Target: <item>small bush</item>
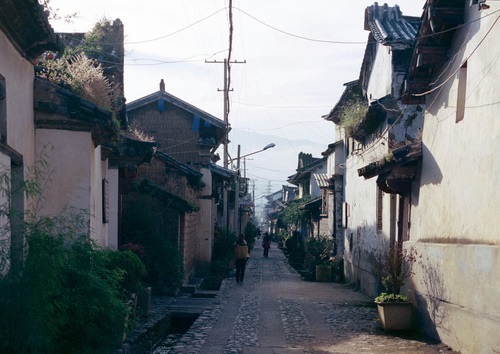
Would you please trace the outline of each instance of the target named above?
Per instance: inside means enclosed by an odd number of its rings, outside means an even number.
[[[365,118],[368,111],[368,107],[363,101],[361,97],[358,97],[344,106],[340,115],[340,124],[344,129],[347,136],[350,136],[363,121]]]
[[[122,279],[119,286],[126,291],[125,297],[128,298],[131,293],[139,293],[142,288],[142,281],[147,273],[145,266],[138,256],[129,250],[119,252],[107,251],[108,255],[107,256],[109,260],[107,266],[111,270],[116,269],[120,269],[124,271]]]
[[[306,246],[306,265],[308,269],[313,270],[318,265],[325,264],[329,262],[331,254],[332,246],[332,241],[325,236],[321,236],[317,237],[311,237],[307,239]]]
[[[92,244],[84,237],[54,233],[53,229],[43,227],[52,223],[40,223],[29,229],[30,233],[27,237],[26,260],[17,267],[12,267],[6,275],[0,279],[0,352],[42,352],[63,353],[110,352],[120,343],[125,327],[125,321],[128,311],[125,301],[121,297],[122,291],[121,286],[125,270],[118,267],[109,267],[111,251],[103,251]]]

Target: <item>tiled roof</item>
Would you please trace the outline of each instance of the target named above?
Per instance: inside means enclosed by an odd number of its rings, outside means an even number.
[[[375,4],[366,8],[365,13],[365,30],[370,30],[377,41],[384,44],[391,43],[410,43],[414,41],[419,27],[420,19],[416,17],[403,16],[399,6],[390,7],[386,4],[380,7],[376,1]]]
[[[154,155],[167,164],[174,167],[186,175],[193,178],[200,178],[204,175],[203,174],[187,165],[180,162],[176,160],[169,155],[160,151],[157,150]]]
[[[33,59],[46,50],[58,50],[59,46],[58,39],[49,23],[46,15],[42,6],[36,1],[0,0],[0,28],[9,38],[11,42],[21,54],[30,59]]]
[[[316,182],[320,188],[325,188],[329,186],[329,184],[327,174],[321,173],[314,173],[313,176],[316,181]]]
[[[208,166],[209,170],[219,175],[224,178],[229,179],[236,177],[237,173],[237,172],[223,167],[215,164],[214,163],[210,163]]]
[[[316,182],[320,188],[324,188],[328,187],[329,183],[328,182],[328,175],[327,177],[326,173],[313,173],[314,178],[316,181]]]
[[[127,112],[131,111],[138,108],[159,100],[163,100],[172,104],[186,111],[191,113],[212,124],[216,127],[220,129],[226,130],[226,125],[224,121],[192,105],[169,93],[163,90],[161,90],[154,93],[136,100],[132,102],[127,104]]]
[[[350,82],[344,83],[345,89],[337,104],[333,107],[329,114],[322,116],[326,120],[331,121],[336,124],[340,124],[340,115],[344,107],[357,97],[361,96],[361,92],[359,82],[359,80],[355,80]]]

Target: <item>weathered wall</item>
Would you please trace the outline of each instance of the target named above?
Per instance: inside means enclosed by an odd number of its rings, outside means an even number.
[[[91,213],[91,199],[90,195],[91,191],[94,149],[90,134],[89,132],[66,131],[50,129],[37,129],[37,155],[43,155],[48,167],[48,180],[42,192],[43,208],[42,215],[49,216],[58,215],[64,207],[69,207],[87,214]],[[78,163],[75,163],[75,157],[78,157]]]
[[[59,215],[65,210],[84,216],[90,237],[100,245],[108,248],[108,224],[103,224],[102,185],[102,179],[107,177],[108,166],[106,161],[102,161],[100,147],[94,148],[90,132],[84,132],[50,129],[36,129],[37,155],[42,157],[47,164],[46,179],[38,205],[42,209],[38,210],[42,216],[52,216]],[[75,164],[75,157],[79,159]]]
[[[471,24],[459,30],[454,40],[452,62],[446,65],[447,70],[441,74],[438,84],[449,78],[440,89],[427,95],[423,139],[423,160],[419,188],[413,197],[411,239],[417,241],[425,264],[417,273],[413,289],[419,305],[419,318],[429,318],[422,328],[432,329],[435,335],[454,348],[465,353],[488,353],[500,351],[498,332],[500,325],[500,314],[497,302],[500,287],[499,258],[500,237],[498,211],[500,207],[500,194],[498,188],[500,181],[500,121],[498,117],[500,90],[500,64],[498,57],[500,45],[496,36],[498,25],[487,35],[497,18],[487,17],[475,22],[476,17],[484,16],[484,12],[477,12],[477,5],[468,8],[466,19]],[[464,119],[456,123],[460,67],[467,58],[466,98]],[[499,10],[500,4],[491,3],[491,12]]]
[[[377,191],[376,178],[366,179],[358,176],[357,169],[364,166],[370,162],[378,159],[377,149],[370,149],[362,155],[349,156],[345,164],[350,167],[346,169],[345,200],[349,206],[349,215],[345,233],[344,252],[346,277],[348,281],[359,286],[362,291],[373,296],[377,295],[380,290],[378,276],[373,269],[374,261],[386,248],[389,242],[389,234],[390,220],[389,215],[390,195],[384,194],[382,205],[383,211],[382,231],[377,231]]]
[[[26,166],[33,166],[35,159],[35,143],[33,99],[34,75],[33,65],[22,57],[14,48],[3,32],[0,31],[0,74],[5,80],[6,89],[7,137],[6,143],[23,156],[23,161]]]
[[[438,338],[455,349],[465,353],[490,353],[498,351],[500,347],[500,338],[497,333],[500,326],[500,308],[497,303],[500,296],[500,280],[498,274],[500,267],[500,247],[487,245],[445,244],[415,242],[407,242],[405,246],[414,246],[422,257],[419,261],[415,270],[416,274],[409,286],[409,293],[410,297],[418,309],[417,321],[420,328],[429,335]]]
[[[370,101],[381,98],[391,93],[392,81],[392,61],[391,48],[387,46],[377,43],[377,53],[373,65],[367,89],[367,97]]]

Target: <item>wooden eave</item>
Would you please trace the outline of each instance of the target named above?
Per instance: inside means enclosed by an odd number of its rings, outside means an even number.
[[[350,136],[358,141],[363,142],[367,135],[368,135],[375,131],[380,124],[386,119],[387,113],[385,107],[386,105],[390,105],[394,102],[394,98],[390,95],[388,95],[380,99],[371,103],[368,109],[368,111],[365,117],[362,121],[353,131]]]
[[[58,39],[49,23],[43,8],[37,1],[17,0],[0,0],[0,28],[6,35],[19,53],[28,60],[32,60],[45,51],[50,50],[59,50],[59,43]]]
[[[187,200],[181,197],[169,192],[163,188],[156,184],[146,179],[144,179],[138,186],[139,192],[149,195],[162,201],[167,207],[176,209],[182,212],[189,212],[198,211],[200,208]]]
[[[359,169],[358,170],[358,175],[368,179],[381,174],[392,171],[396,167],[405,166],[419,160],[422,155],[422,145],[421,141],[417,141],[392,150],[392,156],[389,158],[385,158],[371,163]]]
[[[451,44],[456,31],[456,27],[464,23],[465,17],[465,11],[463,2],[452,0],[428,0],[424,9],[421,21],[420,27],[412,57],[406,76],[402,101],[406,104],[421,104],[425,102],[425,95],[414,96],[420,94],[430,91],[432,78],[440,67],[448,61],[450,57]]]
[[[323,156],[328,158],[328,156],[333,154],[336,150],[344,144],[344,141],[342,140],[337,141],[337,142],[329,144],[327,150],[326,150],[321,153],[322,155]]]
[[[42,79],[36,77],[35,82],[34,97],[35,119],[35,128],[57,129],[79,131],[92,131],[97,125],[106,129],[111,129],[112,112],[105,110],[59,86]]]
[[[296,169],[297,173],[288,177],[287,181],[292,184],[297,185],[299,182],[304,181],[310,179],[312,173],[316,167],[323,163],[327,161],[327,157],[321,157],[323,158],[318,158],[314,161],[311,163],[303,167]]]
[[[319,197],[305,203],[300,206],[299,205],[299,209],[304,210],[312,210],[316,209],[321,206],[322,199],[323,198]]]
[[[129,138],[127,137],[121,137],[117,143],[109,142],[102,143],[102,159],[109,159],[109,164],[112,166],[121,167],[134,168],[144,163],[149,163],[151,160],[156,148],[156,142],[147,142]]]
[[[198,179],[202,178],[204,175],[200,172],[176,160],[169,155],[159,151],[155,151],[155,156],[157,157],[168,165],[176,169],[189,178]]]
[[[166,169],[174,170],[185,176],[192,187],[198,189],[205,187],[206,184],[202,181],[203,174],[200,172],[176,160],[170,156],[160,151],[156,151],[155,154],[156,157],[165,163]]]
[[[332,109],[328,114],[323,116],[324,120],[331,121],[336,124],[340,124],[340,114],[342,110],[346,105],[357,97],[361,95],[361,91],[359,88],[359,80],[355,80],[350,82],[344,83],[345,89],[336,105]]]
[[[211,162],[208,166],[209,170],[215,175],[220,177],[222,179],[228,181],[237,177],[237,172],[234,171],[215,164]]]

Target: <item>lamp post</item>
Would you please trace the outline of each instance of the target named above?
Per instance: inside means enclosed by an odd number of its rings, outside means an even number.
[[[236,183],[235,203],[234,224],[235,230],[237,226],[238,236],[241,232],[241,225],[240,208],[239,203],[240,181],[240,177],[239,173],[240,169],[240,162],[241,158],[245,158],[245,157],[259,153],[276,146],[273,142],[265,146],[260,150],[247,154],[240,156],[240,145],[238,145],[237,156],[236,160],[237,164],[236,169],[238,173]],[[228,161],[231,162],[236,159],[232,159]]]

